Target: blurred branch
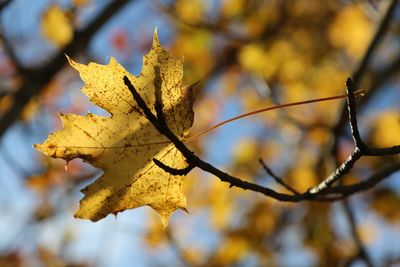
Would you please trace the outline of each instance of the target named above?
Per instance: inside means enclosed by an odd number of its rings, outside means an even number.
[[[355,256],[350,259],[345,266],[350,266],[352,262],[353,262],[357,259],[364,261],[364,262],[367,267],[372,267],[374,266],[371,259],[362,242],[358,232],[355,217],[352,210],[351,211],[350,205],[346,199],[342,203],[343,208],[347,219],[349,223],[350,227],[351,234],[356,245],[358,249],[358,250]]]
[[[11,43],[9,42],[8,38],[6,38],[4,30],[2,26],[0,26],[0,41],[4,50],[5,54],[10,58],[16,70],[20,75],[24,75],[25,71],[23,67],[20,63],[16,55]]]
[[[39,94],[43,87],[63,68],[67,61],[66,60],[65,55],[74,56],[86,48],[94,34],[105,24],[120,10],[128,3],[134,1],[124,0],[111,1],[104,9],[97,18],[92,21],[85,29],[75,32],[73,40],[63,50],[59,52],[49,61],[43,66],[33,69],[26,70],[24,74],[24,82],[16,92],[11,96],[14,100],[14,104],[0,119],[0,137],[4,134],[9,127],[18,119],[23,109],[33,96]]]
[[[6,0],[0,3],[0,14],[4,9],[5,8],[13,1],[11,0]]]
[[[162,107],[160,87],[156,87],[155,93],[156,105],[155,103],[156,115],[153,114],[150,109],[130,81],[128,77],[124,76],[124,82],[132,94],[135,100],[149,121],[158,131],[170,140],[186,159],[189,166],[193,167],[197,167],[218,177],[221,181],[229,183],[231,187],[235,186],[246,190],[250,190],[281,201],[296,202],[307,200],[330,201],[340,199],[338,198],[333,198],[326,192],[334,182],[350,171],[355,162],[363,156],[369,155],[371,149],[364,145],[359,137],[355,109],[355,100],[353,83],[350,78],[347,81],[349,117],[351,127],[356,146],[352,153],[346,161],[321,183],[317,186],[301,194],[290,194],[280,193],[272,189],[253,183],[242,180],[222,171],[210,164],[202,160],[193,153],[169,128],[164,117]],[[392,148],[373,149],[377,152],[375,155],[389,155],[388,151],[394,154],[400,154],[400,145]],[[164,166],[163,170],[172,174],[180,171],[170,167],[166,168]]]
[[[370,100],[374,99],[374,97],[378,91],[379,90],[376,89],[381,87],[389,81],[392,76],[400,71],[400,55],[398,55],[396,59],[388,66],[382,69],[380,69],[375,73],[372,74],[372,80],[369,87],[371,88],[365,96],[359,101],[360,105],[361,106],[365,106]]]
[[[400,256],[395,254],[396,255],[390,255],[390,254],[382,258],[387,260],[382,260],[385,262],[382,265],[382,266],[387,267],[399,266],[400,264]]]
[[[359,86],[370,62],[376,50],[386,31],[389,27],[389,25],[393,18],[394,12],[397,6],[398,0],[392,0],[378,28],[367,49],[358,67],[353,74],[353,84],[355,88],[359,88]],[[333,128],[334,134],[336,138],[343,133],[346,124],[347,110],[345,106],[342,111],[339,119],[335,127]],[[378,89],[378,87],[372,87],[372,89],[367,92],[366,95],[371,94],[373,91]]]
[[[6,55],[10,58],[13,63],[15,67],[18,72],[23,72],[23,68],[15,54],[14,49],[13,49],[11,44],[8,39],[9,38],[6,38],[4,30],[1,24],[0,26],[0,41],[4,50]],[[13,1],[11,0],[6,0],[8,1],[3,1],[0,5],[0,15],[6,7]]]

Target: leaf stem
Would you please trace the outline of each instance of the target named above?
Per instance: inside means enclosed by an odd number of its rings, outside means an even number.
[[[197,134],[196,135],[187,137],[183,139],[184,144],[185,143],[189,143],[214,130],[219,127],[236,120],[253,115],[271,110],[283,108],[300,105],[318,102],[328,101],[333,100],[345,98],[347,97],[347,94],[343,94],[341,95],[333,96],[329,97],[313,99],[304,101],[288,103],[265,108],[263,108],[240,115],[221,122],[204,130]],[[363,96],[364,94],[364,90],[358,90],[354,92],[355,97],[356,96]]]

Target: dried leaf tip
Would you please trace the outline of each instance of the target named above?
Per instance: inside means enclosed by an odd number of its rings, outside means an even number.
[[[154,30],[153,39],[152,48],[159,47],[161,46],[159,40],[158,33],[158,29],[157,26]]]
[[[64,54],[68,61],[71,62],[71,58],[66,54]]]

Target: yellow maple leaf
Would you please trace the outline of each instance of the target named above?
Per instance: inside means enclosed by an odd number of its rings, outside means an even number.
[[[73,29],[70,17],[68,12],[63,10],[57,5],[52,5],[43,13],[41,21],[41,31],[44,37],[45,37],[54,44],[59,47],[62,47],[69,43],[73,37]]]
[[[191,90],[181,86],[183,71],[183,59],[175,59],[162,48],[155,32],[151,51],[144,57],[142,70],[140,76],[136,77],[127,72],[113,57],[107,66],[91,63],[87,65],[80,64],[69,59],[70,63],[79,73],[85,84],[82,90],[89,98],[91,102],[111,113],[112,117],[104,117],[89,113],[85,116],[70,114],[66,115],[60,114],[65,129],[49,135],[45,143],[34,145],[39,150],[50,157],[67,159],[81,158],[104,170],[104,175],[81,191],[86,195],[80,202],[80,207],[75,216],[96,221],[111,213],[115,214],[124,210],[149,205],[159,213],[165,226],[171,213],[177,209],[186,209],[186,199],[183,193],[184,177],[171,175],[154,164],[152,160],[154,158],[173,168],[183,168],[187,165],[183,156],[164,136],[159,133],[143,114],[123,80],[126,75],[154,114],[155,89],[159,88],[162,94],[165,117],[168,126],[178,137],[182,138],[187,135],[192,124],[194,115],[192,109],[193,104]]]

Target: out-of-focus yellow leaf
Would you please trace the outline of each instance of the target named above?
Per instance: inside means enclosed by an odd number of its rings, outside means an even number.
[[[234,236],[230,236],[225,239],[219,248],[216,255],[215,256],[215,261],[217,262],[217,266],[231,266],[236,262],[242,259],[247,253],[249,249],[249,246],[246,240],[242,238]]]
[[[251,71],[257,73],[272,72],[265,69],[267,66],[266,62],[267,58],[266,59],[266,54],[262,45],[258,44],[248,44],[250,45],[242,46],[244,47],[240,50],[239,57],[239,61],[243,67],[249,71]]]
[[[200,264],[204,259],[204,253],[199,248],[195,247],[185,247],[183,251],[183,256],[188,263],[191,263],[190,266],[200,266]]]
[[[378,214],[387,220],[394,223],[400,221],[400,212],[398,208],[400,204],[400,196],[395,192],[385,188],[384,188],[373,191],[373,198],[370,205],[373,210]]]
[[[39,110],[40,106],[37,98],[32,98],[24,108],[21,114],[21,119],[25,122],[27,122],[34,117]]]
[[[374,145],[381,147],[388,147],[396,145],[400,142],[400,112],[397,110],[390,110],[384,112],[380,114],[375,123],[374,128],[372,134],[372,141]]]
[[[253,36],[257,38],[256,36],[262,34],[265,29],[274,24],[278,18],[277,12],[276,11],[279,7],[279,1],[254,1],[255,6],[251,15],[245,17],[245,21],[243,23],[247,31],[249,36]],[[243,5],[249,5],[249,2],[244,1]],[[242,15],[246,9],[247,6],[242,10]],[[235,2],[229,0],[226,2]]]
[[[363,223],[358,225],[357,230],[358,233],[362,242],[367,245],[370,244],[372,244],[376,239],[378,235],[378,230],[376,226],[372,224],[367,222],[363,222]]]
[[[226,0],[222,2],[222,4],[221,11],[223,16],[228,17],[234,17],[241,13],[243,9],[245,4],[246,4],[244,0]]]
[[[331,25],[329,29],[329,37],[333,45],[337,47],[345,49],[348,54],[353,57],[357,58],[361,57],[369,42],[373,32],[372,24],[365,15],[362,10],[360,6],[356,5],[347,5],[336,17]]]
[[[195,80],[204,79],[204,77],[212,67],[214,63],[215,65],[214,59],[211,53],[212,35],[207,31],[201,30],[192,31],[183,33],[177,36],[176,42],[173,48],[172,47],[172,52],[186,55],[185,56],[185,61],[189,66],[189,68],[185,69],[185,77],[191,81]]]
[[[290,185],[300,192],[304,192],[306,191],[317,184],[317,178],[315,173],[311,167],[303,166],[304,165],[300,165],[298,166],[297,166],[291,170],[289,175],[290,181]]]
[[[49,169],[51,170],[46,171],[44,174],[40,175],[31,176],[27,179],[26,184],[28,187],[34,189],[38,191],[44,191],[53,186],[58,184],[62,184],[62,178],[66,178],[61,175],[59,170]]]
[[[183,191],[184,177],[171,175],[155,165],[153,157],[173,168],[184,168],[187,164],[182,154],[163,135],[159,133],[143,114],[124,82],[123,77],[128,77],[148,106],[154,113],[155,89],[160,87],[166,121],[170,129],[181,139],[187,134],[193,122],[192,99],[191,88],[182,88],[181,83],[183,72],[183,60],[174,58],[162,48],[155,31],[152,49],[144,58],[141,75],[136,77],[127,72],[113,57],[107,65],[94,64],[84,65],[70,60],[70,64],[78,71],[85,84],[83,91],[89,98],[91,102],[111,113],[112,117],[104,117],[89,113],[85,116],[70,114],[66,115],[60,114],[65,129],[49,135],[45,143],[34,145],[38,150],[51,157],[67,159],[80,158],[105,171],[103,176],[82,190],[85,196],[80,202],[80,207],[75,216],[81,218],[97,221],[108,215],[146,205],[150,206],[160,214],[163,224],[166,225],[169,215],[178,208],[185,209],[186,201]]]
[[[74,6],[81,7],[90,3],[92,1],[90,0],[73,0],[73,2]]]
[[[328,143],[328,140],[330,140],[332,134],[331,133],[329,129],[321,127],[315,127],[317,128],[313,128],[308,134],[308,135],[312,142],[319,146],[323,146]]]
[[[8,111],[11,106],[13,105],[14,101],[13,97],[9,94],[0,98],[0,114],[2,114]]]
[[[46,247],[40,246],[38,249],[37,254],[38,252],[38,257],[41,263],[43,263],[42,267],[43,266],[50,266],[59,267],[67,265],[59,254]]]
[[[211,222],[214,228],[218,229],[222,229],[230,222],[233,211],[234,205],[235,196],[232,192],[228,192],[226,184],[213,180],[210,186],[208,197],[209,199],[209,204],[211,208],[212,212]]]
[[[148,225],[147,230],[144,241],[145,241],[147,245],[152,247],[161,246],[165,245],[167,240],[165,231],[161,225],[160,224],[158,220],[158,222],[156,221],[154,216],[150,216],[149,223],[148,221],[147,227]]]
[[[251,226],[251,230],[255,236],[267,234],[271,234],[277,225],[279,216],[278,217],[277,211],[274,206],[278,206],[278,210],[282,208],[281,204],[274,203],[269,199],[261,201],[254,206],[251,211],[248,215],[247,224]]]
[[[259,144],[258,144],[257,140],[251,139],[243,139],[241,140],[235,144],[233,152],[233,160],[235,164],[247,164],[250,162],[254,162],[257,157],[257,153]]]
[[[188,22],[191,24],[195,24],[200,22],[203,18],[203,16],[204,2],[199,0],[185,1],[187,0],[178,0],[176,3],[176,8],[177,14],[183,21]]]
[[[63,10],[57,5],[50,5],[44,12],[42,16],[41,23],[41,29],[43,36],[55,45],[59,47],[62,47],[69,43],[73,37],[73,27],[70,18],[69,12]]]

